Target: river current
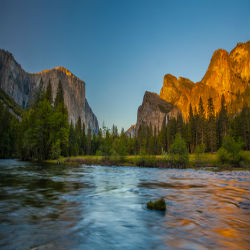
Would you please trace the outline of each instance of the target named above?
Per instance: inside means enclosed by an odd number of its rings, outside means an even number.
[[[0,249],[107,249],[132,249],[200,249],[229,249],[238,250],[250,248],[250,171],[230,171],[216,172],[204,170],[189,170],[124,167],[84,166],[42,165],[14,160],[0,160]],[[166,212],[147,210],[146,203],[150,200],[155,200],[161,197],[165,198],[167,207]]]

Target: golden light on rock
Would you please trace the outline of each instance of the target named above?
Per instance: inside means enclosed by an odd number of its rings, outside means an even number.
[[[250,73],[250,40],[246,43],[239,43],[229,54],[226,50],[220,49],[215,51],[211,59],[210,64],[203,78],[200,82],[195,83],[188,79],[181,77],[177,78],[170,74],[164,75],[163,86],[160,93],[160,97],[166,101],[175,105],[180,109],[183,115],[184,119],[187,119],[189,114],[189,104],[191,104],[194,110],[198,110],[200,96],[202,98],[205,111],[206,113],[208,98],[212,97],[214,106],[216,112],[220,111],[221,99],[222,94],[224,94],[228,108],[228,110],[235,113],[242,109],[243,105],[249,105],[249,95]]]
[[[52,69],[46,69],[40,72],[36,73],[31,73],[34,74],[44,74],[54,70],[60,71],[64,73],[68,76],[72,76],[73,75],[69,70],[64,67],[60,66],[56,67]]]

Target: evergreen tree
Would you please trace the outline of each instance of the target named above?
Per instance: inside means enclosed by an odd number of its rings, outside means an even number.
[[[181,113],[180,112],[177,116],[177,133],[179,133],[182,137],[184,133],[184,123],[183,118]]]
[[[220,111],[218,117],[217,128],[218,148],[221,147],[223,139],[227,134],[228,126],[228,117],[224,93],[221,98],[221,106]]]
[[[49,158],[51,147],[51,123],[52,115],[53,111],[51,106],[48,101],[45,99],[41,101],[30,111],[28,119],[30,120],[29,122],[28,129],[24,133],[24,137],[25,139],[23,147],[27,149],[25,150],[31,154],[26,157],[38,160],[45,160]],[[24,122],[25,124],[25,119]]]
[[[42,77],[40,80],[40,82],[38,87],[38,91],[37,89],[35,96],[34,105],[36,105],[41,101],[43,100],[44,96],[43,81]]]
[[[74,156],[78,155],[78,148],[77,139],[76,132],[73,125],[73,124],[71,120],[69,131],[69,154],[70,156]]]
[[[171,118],[168,123],[167,126],[167,148],[168,152],[169,152],[171,144],[172,144],[175,138],[175,136],[177,132],[177,122],[175,118]]]
[[[54,106],[55,110],[55,113],[53,121],[53,128],[56,132],[57,131],[56,135],[59,139],[60,143],[61,153],[63,156],[67,156],[68,152],[69,131],[68,114],[67,108],[64,104],[64,93],[61,81],[59,80]]]
[[[196,125],[195,118],[193,112],[192,106],[190,103],[189,110],[189,117],[188,134],[188,140],[190,144],[189,149],[190,147],[190,152],[193,153],[194,151],[194,150],[196,143]]]
[[[52,88],[50,80],[49,81],[46,91],[45,96],[47,100],[48,100],[51,105],[52,105],[53,101],[52,92]]]
[[[89,125],[87,136],[86,149],[86,154],[89,155],[91,154],[91,130]],[[109,137],[109,133],[107,132],[108,133],[108,137]]]
[[[216,145],[217,141],[216,134],[216,122],[214,110],[213,99],[210,97],[208,100],[208,122],[207,131],[207,135],[208,141],[207,139],[208,148],[210,152],[215,152],[216,150]]]
[[[199,144],[204,144],[205,140],[205,112],[204,110],[202,98],[200,96],[199,103],[198,115],[199,119],[198,124],[199,134],[198,132],[199,136]]]
[[[118,131],[117,126],[113,125],[112,128],[111,133],[113,138],[119,137],[118,136]]]
[[[167,119],[167,117],[165,118],[163,122],[161,131],[159,132],[157,140],[158,142],[160,153],[166,152],[167,150],[167,130],[166,121],[165,119]]]
[[[85,125],[86,124],[82,123],[82,130],[81,135],[80,150],[80,154],[86,154],[86,141],[87,141],[85,133]],[[95,138],[97,139],[97,149],[99,146],[99,137]]]
[[[54,105],[55,107],[56,108],[61,105],[64,106],[64,93],[62,85],[61,80],[59,80],[58,87],[57,86],[57,91]]]

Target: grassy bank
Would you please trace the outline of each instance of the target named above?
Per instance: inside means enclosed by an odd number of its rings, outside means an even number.
[[[197,155],[195,154],[189,154],[189,161],[188,165],[184,166],[176,164],[172,162],[169,155],[156,155],[158,156],[150,155],[140,155],[118,156],[82,156],[62,157],[58,160],[48,160],[45,162],[56,164],[82,164],[91,165],[114,166],[112,165],[121,166],[129,166],[148,167],[171,168],[195,168],[212,167],[218,169],[246,169],[250,170],[250,151],[243,151],[246,161],[240,167],[236,167],[232,165],[228,164],[221,164],[218,162],[216,153],[205,153]]]

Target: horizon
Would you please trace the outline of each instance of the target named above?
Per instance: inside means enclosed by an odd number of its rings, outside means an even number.
[[[35,73],[60,66],[64,67],[86,83],[86,97],[101,127],[103,123],[110,128],[114,123],[121,130],[122,126],[126,131],[131,125],[136,124],[137,109],[141,105],[145,91],[160,93],[164,75],[169,73],[177,77],[184,77],[196,82],[201,80],[207,69],[214,51],[221,48],[230,52],[240,42],[246,42],[250,40],[250,1],[237,1],[205,1],[201,3],[180,1],[173,2],[167,1],[160,1],[156,3],[149,1],[139,1],[135,3],[131,1],[125,3],[113,1],[104,2],[98,1],[89,1],[69,3],[63,1],[59,5],[55,2],[48,4],[44,1],[37,2],[27,1],[20,3],[18,1],[4,2],[3,7],[0,11],[0,25],[1,31],[0,48],[8,50],[25,71]]]

